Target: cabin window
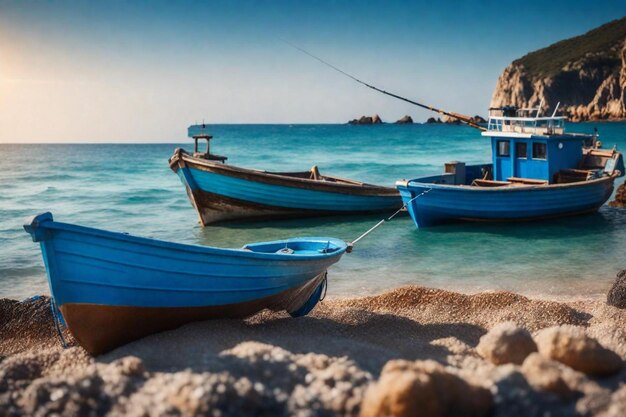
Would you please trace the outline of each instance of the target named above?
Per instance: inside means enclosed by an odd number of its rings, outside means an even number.
[[[516,157],[519,158],[526,159],[527,157],[527,143],[523,142],[520,142],[516,143]]]
[[[532,146],[533,156],[532,154],[533,159],[546,159],[547,154],[546,145],[545,143],[534,142]]]
[[[497,141],[497,155],[506,157],[510,156],[510,143],[509,141],[499,140],[501,141]]]

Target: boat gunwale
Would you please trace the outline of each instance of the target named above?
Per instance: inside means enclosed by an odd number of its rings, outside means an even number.
[[[588,180],[562,184],[552,184],[536,185],[532,184],[526,185],[508,185],[493,187],[476,186],[463,184],[459,185],[428,183],[419,182],[419,179],[403,180],[396,182],[396,188],[409,189],[411,186],[425,188],[430,188],[434,190],[454,190],[476,192],[510,192],[533,191],[543,191],[568,188],[575,188],[593,185],[602,182],[606,182],[613,181],[621,175],[618,173],[614,173],[610,175]]]
[[[157,267],[124,261],[109,259],[103,259],[99,257],[91,255],[86,255],[76,252],[72,252],[56,249],[56,253],[67,255],[77,258],[82,258],[88,260],[93,260],[106,263],[112,265],[118,265],[124,267],[129,267],[146,270],[176,274],[181,272],[175,269],[164,267]],[[247,275],[219,274],[213,272],[211,275],[212,278],[221,279],[228,279],[253,280],[258,279],[258,275]],[[181,262],[187,263],[192,262],[195,264],[207,264],[213,266],[228,266],[232,264],[228,262],[221,262],[204,260],[200,261],[181,260],[177,259]],[[200,277],[207,277],[208,273],[185,270],[183,274]],[[288,277],[294,274],[290,273],[279,274],[275,273],[272,275],[277,278]],[[146,255],[145,253],[125,250],[126,253],[130,252],[142,255]],[[256,265],[245,265],[252,268],[256,267]],[[85,261],[83,265],[93,265]],[[93,246],[104,246],[102,245],[90,244]],[[98,268],[105,268],[101,264]],[[80,262],[73,261],[75,264]]]
[[[262,182],[289,187],[296,188],[293,184],[310,186],[313,185],[316,187],[308,187],[313,191],[327,191],[345,194],[353,194],[366,196],[371,195],[383,197],[398,197],[398,192],[396,188],[376,185],[375,184],[363,183],[353,180],[345,180],[337,177],[327,176],[325,177],[335,179],[341,182],[327,182],[318,180],[288,176],[283,173],[266,171],[240,167],[202,159],[194,157],[181,149],[181,152],[175,151],[174,155],[170,158],[170,166],[175,171],[181,167],[179,161],[182,161],[197,169],[207,168],[211,171],[221,171],[216,174],[241,177],[238,175],[227,175],[230,174],[236,174],[251,175]],[[354,192],[358,190],[365,192]]]
[[[245,245],[260,244],[284,244],[300,242],[317,242],[321,243],[330,242],[339,248],[329,253],[292,254],[255,252],[251,250],[231,248],[222,248],[174,242],[128,234],[123,232],[116,232],[84,226],[48,220],[37,222],[39,215],[27,220],[26,225],[30,225],[33,229],[33,238],[36,229],[40,228],[71,232],[86,235],[96,236],[111,240],[140,244],[146,246],[154,246],[174,251],[199,253],[204,254],[223,255],[273,261],[301,261],[326,260],[343,254],[347,248],[347,243],[337,238],[325,237],[307,237],[261,242],[248,243]],[[50,238],[44,238],[40,241],[48,240]]]

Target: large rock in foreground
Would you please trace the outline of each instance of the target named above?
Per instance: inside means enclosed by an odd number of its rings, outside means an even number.
[[[493,405],[493,398],[489,390],[471,384],[459,377],[447,371],[443,366],[432,360],[412,362],[401,360],[392,360],[386,364],[382,371],[379,381],[368,389],[362,404],[361,417],[408,417],[421,416],[426,417],[465,416],[480,416],[487,415]]]
[[[583,328],[569,325],[549,327],[539,331],[535,337],[539,352],[543,356],[565,364],[576,370],[593,375],[604,376],[613,374],[619,371],[623,365],[621,357],[614,352],[603,347],[597,340],[590,337],[586,334]]]
[[[626,119],[626,17],[608,23],[583,35],[558,42],[548,47],[528,54],[509,65],[499,77],[491,101],[491,108],[512,105],[521,108],[535,107],[543,100],[545,109],[554,109],[558,101],[565,115],[574,121],[606,119]]]

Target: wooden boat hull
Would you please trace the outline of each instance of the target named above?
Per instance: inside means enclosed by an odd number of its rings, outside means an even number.
[[[80,303],[66,303],[60,306],[60,310],[67,325],[79,343],[88,351],[93,354],[104,352],[137,339],[159,332],[176,328],[191,322],[212,319],[222,319],[229,318],[236,319],[248,317],[264,309],[291,311],[306,303],[324,278],[324,274],[323,274],[300,287],[284,291],[278,294],[250,301],[217,306],[195,307],[148,307],[120,306]]]
[[[505,187],[486,187],[446,185],[423,183],[414,180],[397,182],[397,187],[415,224],[419,228],[455,221],[529,221],[581,214],[597,211],[610,197],[613,190],[614,179],[618,176],[614,175],[597,179],[575,183],[546,185]],[[415,197],[425,191],[429,192],[411,201]]]
[[[200,218],[200,222],[204,225],[227,220],[325,216],[332,215],[363,214],[396,210],[403,204],[396,189],[348,181],[344,182],[323,181],[289,175],[289,173],[272,173],[241,168],[193,157],[178,149],[170,160],[170,166],[177,174],[186,188],[188,195]]]
[[[319,299],[328,267],[339,260],[346,248],[345,242],[330,238],[303,238],[246,245],[244,249],[224,249],[171,243],[56,222],[48,212],[29,220],[24,226],[36,242],[40,242],[52,296],[71,332],[82,346],[92,354],[102,353],[119,345],[155,332],[170,329],[191,321],[213,318],[244,318],[263,309],[285,310],[295,316],[307,314]],[[295,251],[289,254],[275,253],[286,246]]]

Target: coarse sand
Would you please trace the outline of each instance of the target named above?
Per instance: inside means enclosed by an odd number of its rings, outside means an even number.
[[[626,369],[611,377],[594,378],[572,370],[568,382],[577,395],[565,400],[531,389],[515,364],[496,366],[481,358],[475,350],[481,336],[498,323],[513,322],[533,333],[550,326],[568,324],[582,327],[604,346],[626,358],[626,311],[609,306],[599,300],[560,302],[530,299],[510,292],[493,292],[468,295],[441,290],[410,286],[367,297],[324,300],[306,317],[294,319],[283,313],[262,312],[245,320],[217,320],[194,323],[133,342],[95,358],[91,357],[65,332],[70,348],[62,349],[52,318],[48,298],[25,302],[0,299],[0,416],[50,412],[64,415],[87,412],[97,415],[299,415],[358,415],[366,388],[380,376],[381,369],[390,359],[435,360],[452,372],[473,383],[490,389],[494,396],[494,415],[541,415],[548,411],[556,415],[609,415],[626,403]]]

